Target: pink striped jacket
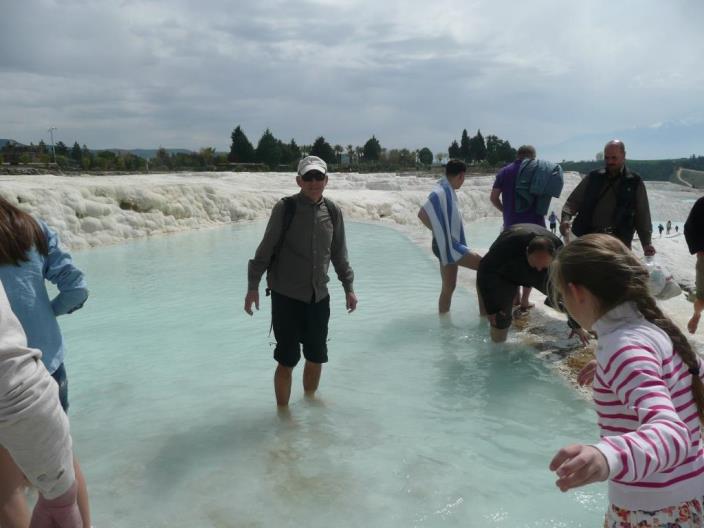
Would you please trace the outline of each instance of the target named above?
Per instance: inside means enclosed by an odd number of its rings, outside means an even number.
[[[597,367],[593,385],[593,394],[602,439],[595,445],[605,456],[609,464],[609,498],[612,504],[631,510],[655,510],[704,496],[704,454],[702,448],[700,423],[691,389],[692,374],[673,349],[672,342],[662,330],[645,320],[633,303],[627,302],[613,309],[598,320],[593,327],[598,336]]]

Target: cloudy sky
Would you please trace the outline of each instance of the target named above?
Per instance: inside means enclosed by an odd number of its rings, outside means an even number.
[[[532,142],[541,154],[558,159],[590,159],[613,135],[625,138],[630,157],[643,159],[704,154],[704,3],[700,0],[591,0],[587,1],[537,0],[526,2],[499,0],[344,0],[290,1],[192,0],[114,1],[82,0],[6,0],[0,18],[0,137],[26,142],[48,139],[47,127],[56,126],[55,138],[71,144],[76,140],[93,148],[215,147],[227,151],[233,127],[240,124],[254,144],[267,127],[279,138],[309,145],[320,134],[332,143],[362,145],[373,133],[386,148],[429,146],[435,153],[442,150],[465,129],[507,138],[514,146]]]

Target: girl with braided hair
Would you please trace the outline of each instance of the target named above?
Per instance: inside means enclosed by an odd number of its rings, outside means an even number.
[[[704,385],[702,381],[702,363],[681,331],[658,307],[648,289],[648,273],[638,259],[617,239],[605,234],[588,234],[567,245],[559,254],[551,267],[551,280],[570,314],[584,329],[596,331],[598,342],[595,360],[580,372],[579,384],[592,383],[601,440],[591,445],[574,444],[561,449],[550,462],[550,469],[558,474],[556,484],[563,492],[593,482],[609,480],[609,505],[604,526],[608,528],[646,526],[703,527],[702,498],[704,494],[704,453],[702,449],[701,425],[704,420]]]

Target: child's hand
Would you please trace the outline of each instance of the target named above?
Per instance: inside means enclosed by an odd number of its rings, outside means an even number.
[[[595,359],[594,359],[585,364],[582,368],[578,374],[577,381],[580,386],[588,385],[592,383],[595,375],[597,363]]]
[[[574,444],[561,449],[552,460],[550,464],[550,470],[556,472],[558,477],[556,484],[564,493],[571,489],[595,482],[607,480],[609,473],[609,468],[607,460],[599,450],[592,446]]]

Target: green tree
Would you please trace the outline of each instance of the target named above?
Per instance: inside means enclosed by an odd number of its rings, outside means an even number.
[[[93,162],[93,155],[84,143],[82,147],[81,166],[85,170],[92,168]]]
[[[355,153],[354,147],[352,144],[348,144],[346,148],[348,157],[348,164],[350,167],[353,163],[353,161]]]
[[[486,139],[487,156],[486,157],[487,161],[492,165],[497,165],[501,163],[507,163],[516,159],[516,150],[512,148],[509,142],[501,139],[494,135],[489,135]]]
[[[380,159],[382,152],[382,148],[378,139],[373,135],[365,144],[363,147],[363,155],[365,161],[377,161]]]
[[[466,129],[464,129],[461,136],[459,154],[458,158],[463,160],[468,163],[472,161],[470,139]]]
[[[461,150],[456,140],[454,140],[448,148],[448,155],[450,159],[460,159],[461,157]]]
[[[62,141],[58,141],[60,142],[56,143],[55,148],[56,155],[67,156],[68,156],[68,148]]]
[[[201,157],[202,162],[205,167],[209,167],[213,165],[214,160],[215,156],[215,148],[211,147],[200,148],[199,155],[200,159]]]
[[[172,162],[170,154],[163,147],[159,147],[156,153],[155,160],[156,165],[162,168],[172,168]]]
[[[238,125],[231,134],[232,143],[231,144],[230,153],[228,157],[229,161],[236,163],[253,163],[255,160],[255,153],[254,148],[239,125]]]
[[[425,147],[419,151],[418,158],[421,163],[425,165],[432,165],[433,160],[433,156],[432,152],[429,148]]]
[[[486,159],[487,149],[485,142],[480,130],[478,130],[477,135],[471,138],[470,143],[470,156],[473,161],[482,161]]]
[[[37,147],[39,155],[40,154],[45,154],[48,152],[47,149],[46,145],[43,140],[40,140]]]
[[[282,153],[281,159],[279,163],[288,165],[297,162],[301,157],[301,150],[293,138],[288,145],[282,142],[278,142]]]
[[[266,164],[269,168],[274,169],[278,166],[281,161],[282,155],[280,144],[282,143],[275,138],[269,129],[267,128],[259,140],[255,153],[256,159],[257,162]]]
[[[324,160],[326,163],[331,164],[335,163],[335,153],[331,145],[325,141],[324,137],[320,136],[315,141],[310,150],[309,155],[316,156]]]
[[[341,164],[342,160],[341,156],[344,151],[344,149],[341,145],[337,144],[333,147],[333,149],[336,155],[337,164]]]
[[[77,141],[75,141],[73,147],[72,146],[70,157],[75,161],[80,164],[81,162],[82,155],[82,151],[80,146]]]

